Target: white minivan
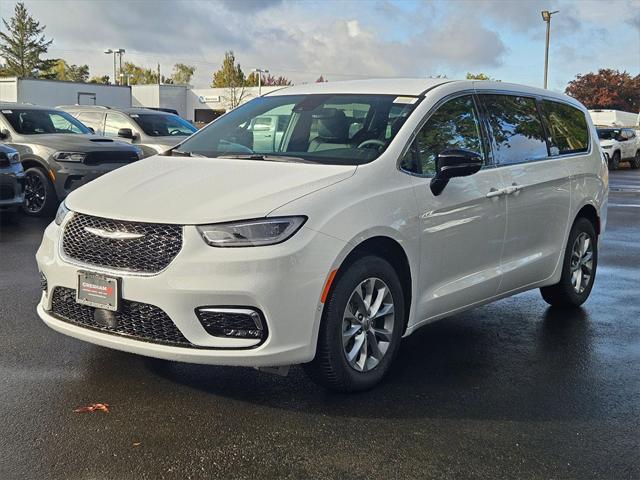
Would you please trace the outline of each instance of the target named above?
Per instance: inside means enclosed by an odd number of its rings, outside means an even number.
[[[353,391],[371,388],[387,373],[403,338],[426,324],[464,310],[538,287],[545,301],[556,307],[578,307],[589,297],[595,279],[599,242],[606,224],[608,172],[594,127],[584,106],[572,98],[545,90],[503,83],[433,79],[393,79],[299,85],[268,93],[227,113],[162,156],[149,157],[108,174],[71,193],[46,231],[37,255],[43,291],[37,310],[41,318],[56,331],[99,345],[158,358],[196,363],[265,368],[284,373],[291,364],[302,364],[313,380],[331,389]],[[278,142],[256,141],[257,118],[277,118]]]

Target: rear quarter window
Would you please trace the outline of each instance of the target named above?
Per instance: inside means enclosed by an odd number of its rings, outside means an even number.
[[[589,142],[589,132],[587,122],[584,113],[580,110],[572,106],[562,103],[549,100],[542,100],[542,110],[544,119],[549,131],[550,141],[550,152],[552,156],[585,152],[588,150]]]

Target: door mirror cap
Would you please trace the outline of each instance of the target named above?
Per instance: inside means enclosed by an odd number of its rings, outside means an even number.
[[[10,133],[8,129],[1,129],[0,132],[0,139],[4,140],[10,137]]]
[[[92,127],[87,127],[91,134],[95,134],[95,129]]]
[[[482,156],[475,152],[463,149],[448,149],[440,153],[436,160],[436,174],[431,181],[430,186],[432,193],[437,196],[441,194],[451,178],[467,176],[474,174],[482,168],[484,162]]]
[[[136,137],[135,136],[131,128],[120,128],[117,133],[117,136],[123,138],[129,139],[133,139]]]

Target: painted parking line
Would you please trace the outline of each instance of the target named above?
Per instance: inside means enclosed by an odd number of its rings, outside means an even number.
[[[608,206],[611,207],[619,207],[636,208],[640,208],[640,204],[615,204],[609,203]]]

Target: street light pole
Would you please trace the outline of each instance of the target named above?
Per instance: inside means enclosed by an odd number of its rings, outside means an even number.
[[[122,54],[124,54],[126,50],[119,48],[121,49],[112,49],[111,48],[104,50],[104,54],[113,54],[113,85],[118,84],[119,81],[117,73],[116,60],[116,55],[120,56],[119,57],[120,73],[122,70]]]
[[[258,73],[258,80],[259,96],[261,96],[261,77],[262,73],[269,73],[269,70],[265,69],[255,68],[251,71]]]
[[[548,81],[548,62],[550,39],[550,28],[551,18],[553,14],[559,13],[559,11],[550,12],[546,10],[541,12],[543,20],[546,22],[546,37],[545,54],[544,77],[544,88],[547,89]]]

